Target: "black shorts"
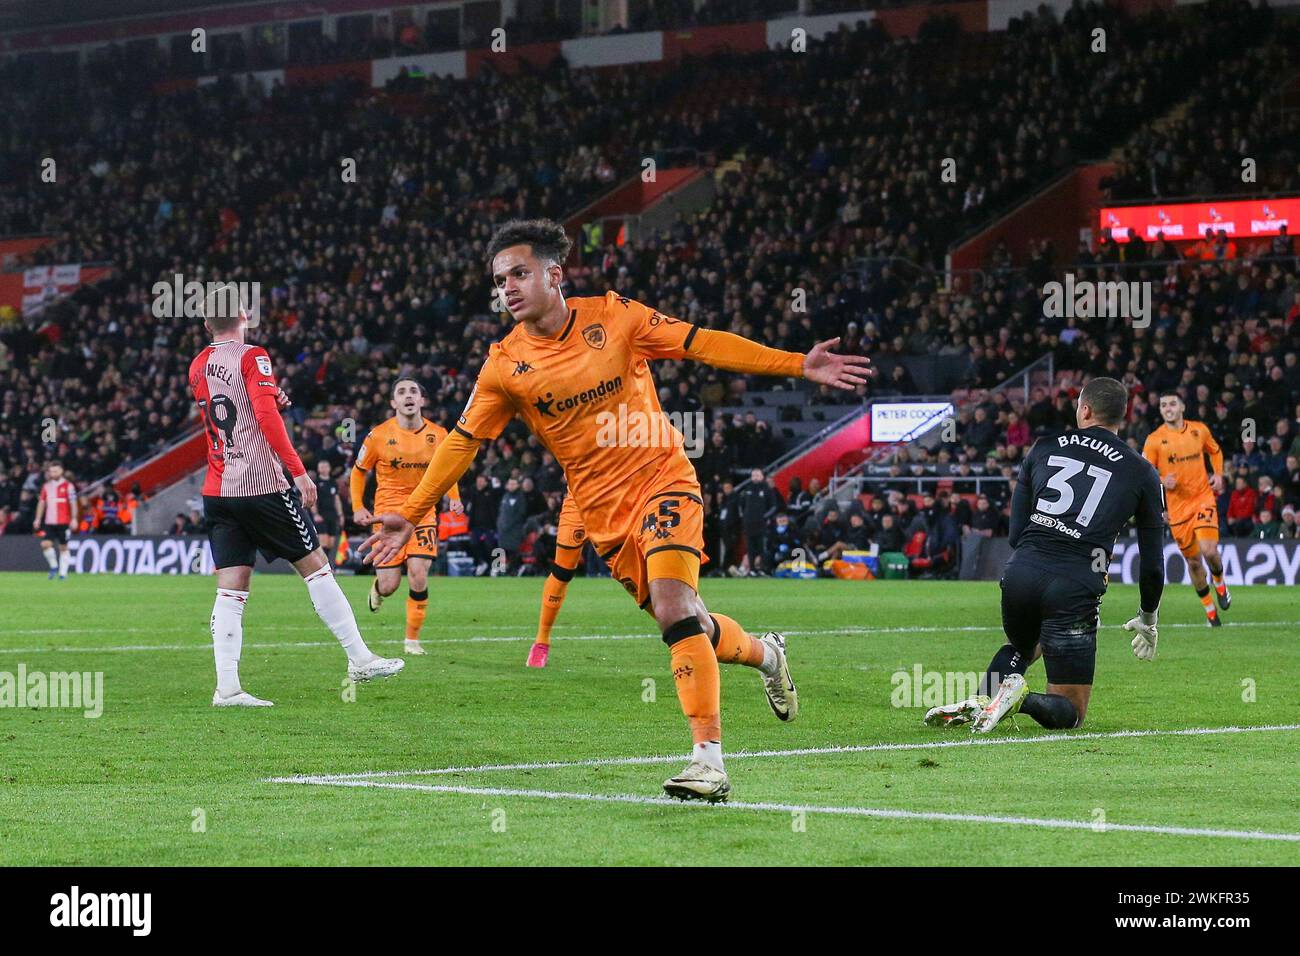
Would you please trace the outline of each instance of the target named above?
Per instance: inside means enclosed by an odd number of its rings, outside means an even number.
[[[1053,684],[1092,684],[1095,672],[1096,637],[1099,620],[1100,593],[1097,587],[1062,573],[1060,568],[1024,559],[1009,563],[1001,579],[1003,628],[1010,642],[1026,660],[1032,660],[1035,646],[1040,645],[1048,681]]]
[[[45,539],[56,543],[60,545],[66,545],[70,539],[70,526],[66,524],[47,524],[42,526],[40,530],[44,531]]]
[[[281,558],[293,563],[319,548],[317,533],[309,513],[304,509],[297,488],[285,491],[251,496],[232,497],[204,496],[205,514],[214,567],[254,566],[257,551],[269,562]]]
[[[328,518],[323,518],[321,522],[317,527],[318,534],[322,534],[330,536],[339,536],[341,527],[337,519],[332,520]]]

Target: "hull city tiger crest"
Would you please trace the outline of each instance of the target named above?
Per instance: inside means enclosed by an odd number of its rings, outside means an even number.
[[[606,342],[606,334],[602,325],[598,324],[593,324],[586,327],[582,333],[584,339],[590,347],[598,350],[603,348]]]

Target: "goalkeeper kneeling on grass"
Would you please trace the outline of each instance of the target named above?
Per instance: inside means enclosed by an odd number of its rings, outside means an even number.
[[[975,697],[931,709],[924,718],[928,726],[948,726],[970,723],[975,733],[989,732],[1006,716],[1022,712],[1047,728],[1064,729],[1082,726],[1092,690],[1100,605],[1116,535],[1133,519],[1136,525],[1140,555],[1140,611],[1124,628],[1135,633],[1131,649],[1140,660],[1151,661],[1156,657],[1158,609],[1163,588],[1163,494],[1156,469],[1117,436],[1127,408],[1127,388],[1112,378],[1093,378],[1080,392],[1076,414],[1078,430],[1058,437],[1040,439],[1026,457],[1013,495],[1010,529],[1011,556],[1000,582],[1003,627],[1009,641],[995,655]],[[1023,672],[1041,655],[1047,675],[1047,693],[1030,693]]]

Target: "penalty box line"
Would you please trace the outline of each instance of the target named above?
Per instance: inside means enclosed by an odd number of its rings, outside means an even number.
[[[915,743],[887,743],[757,751],[738,751],[726,754],[726,759],[731,761],[758,758],[780,758],[860,753],[1057,743],[1061,742],[1162,737],[1199,736],[1268,732],[1292,732],[1300,730],[1300,724],[1282,724],[1237,727],[1137,730],[1067,734],[1060,733],[1029,737],[973,738]],[[685,758],[679,754],[628,757],[592,758],[581,760],[452,766],[430,769],[372,771],[353,773],[306,775],[266,778],[264,783],[295,783],[327,785],[376,780],[383,778],[522,771],[607,766],[626,766],[677,763]]]
[[[292,782],[334,786],[361,787],[481,796],[515,797],[536,799],[692,808],[703,810],[759,811],[831,815],[912,821],[949,822],[1075,830],[1088,830],[1099,833],[1124,832],[1163,835],[1273,841],[1300,842],[1300,833],[1283,833],[1259,831],[1138,824],[1097,823],[1077,820],[908,810],[883,808],[732,801],[718,804],[684,803],[665,797],[651,797],[632,794],[606,794],[492,787],[479,787],[357,780],[314,781],[305,779],[281,778],[278,782]]]

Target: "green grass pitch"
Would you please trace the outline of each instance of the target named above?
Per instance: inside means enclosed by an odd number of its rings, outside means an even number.
[[[1116,586],[1105,599],[1095,692],[1085,728],[1060,735],[1020,717],[973,746],[966,730],[922,727],[922,708],[898,706],[900,672],[981,672],[1000,642],[997,583],[705,580],[703,598],[752,630],[785,630],[802,705],[798,721],[785,726],[770,714],[753,670],[723,668],[723,722],[733,806],[715,807],[661,803],[660,781],[681,768],[690,742],[654,625],[611,581],[578,579],[571,586],[545,671],[523,668],[540,601],[540,579],[434,579],[425,636],[431,656],[412,659],[398,678],[348,691],[343,653],[315,617],[301,581],[286,575],[257,576],[245,617],[244,686],[277,705],[268,710],[213,710],[214,673],[207,629],[214,584],[200,577],[74,577],[64,583],[15,573],[0,579],[0,672],[102,671],[105,708],[97,720],[68,709],[0,708],[0,865],[807,864],[1300,864],[1300,819],[1293,775],[1300,746],[1295,680],[1300,670],[1296,593],[1282,588],[1240,587],[1224,628],[1211,632],[1189,587],[1167,589],[1157,662],[1138,662],[1120,625],[1136,607],[1136,588]],[[365,636],[379,652],[397,654],[403,628],[403,590],[374,616],[364,608],[369,578],[341,577]],[[460,771],[347,778],[313,785],[270,780],[456,768]],[[1172,730],[1279,727],[1259,732],[1179,735]],[[1033,689],[1044,688],[1040,663],[1028,672]]]

